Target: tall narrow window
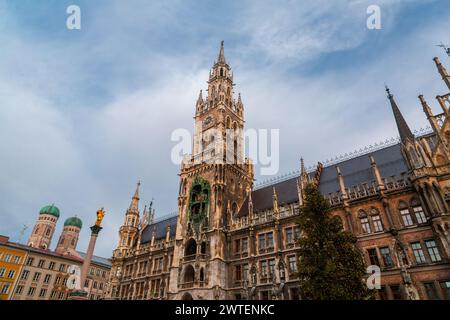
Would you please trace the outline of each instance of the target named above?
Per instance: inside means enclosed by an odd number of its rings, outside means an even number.
[[[423,283],[427,297],[428,300],[437,300],[438,298],[438,297],[434,283],[431,282],[427,283]]]
[[[369,258],[371,265],[375,265],[378,266],[380,265],[378,257],[377,250],[374,248],[372,248],[367,250],[368,252]]]
[[[450,300],[450,280],[446,281],[444,281],[440,282],[440,286],[442,290],[443,295],[446,300]]]
[[[442,260],[441,256],[438,249],[436,242],[433,240],[428,240],[424,242],[426,246],[432,262],[438,262]]]
[[[363,233],[367,234],[371,233],[371,229],[370,225],[369,220],[366,213],[365,212],[361,210],[359,214],[360,221]]]
[[[293,274],[297,272],[297,260],[295,255],[293,255],[288,257],[289,273],[292,274]]]
[[[413,225],[413,222],[410,214],[409,209],[401,209],[400,212],[404,226],[408,227]]]
[[[413,211],[418,224],[426,223],[427,221],[427,217],[426,217],[423,209],[422,206],[418,205],[414,205],[416,206],[413,206]]]
[[[411,244],[415,258],[417,264],[421,264],[426,262],[426,259],[420,242],[413,242],[415,243],[411,243]]]
[[[389,247],[383,247],[379,249],[383,260],[384,266],[388,268],[393,266],[393,261],[390,254],[390,250]]]
[[[383,231],[383,226],[381,220],[381,218],[379,214],[376,214],[371,216],[374,229],[375,232],[379,232]]]

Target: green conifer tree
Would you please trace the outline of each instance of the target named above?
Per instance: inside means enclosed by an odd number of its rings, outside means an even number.
[[[298,223],[302,234],[298,240],[299,250],[298,271],[300,282],[300,294],[302,299],[325,300],[355,300],[368,299],[373,296],[364,281],[366,270],[361,251],[356,245],[356,237],[349,232],[343,230],[342,222],[338,217],[330,216],[330,206],[328,202],[321,194],[316,185],[310,183],[305,189],[305,198],[304,205],[301,209]]]

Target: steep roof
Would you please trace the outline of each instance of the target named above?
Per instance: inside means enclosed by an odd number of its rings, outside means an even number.
[[[141,239],[141,243],[143,244],[151,241],[152,237],[153,231],[155,232],[155,239],[157,240],[165,238],[166,236],[167,227],[170,226],[170,236],[173,237],[175,236],[177,221],[177,215],[173,215],[166,218],[151,224],[147,225],[142,232]]]
[[[103,266],[104,267],[111,268],[112,264],[110,259],[94,255],[92,257],[91,263]],[[79,251],[77,251],[82,258],[84,259],[86,255],[86,253]]]
[[[288,204],[298,201],[298,196],[296,182],[299,177],[295,176],[293,178],[267,186],[252,192],[253,207],[255,212],[271,209],[273,206],[272,202],[273,188],[276,190],[279,204]],[[399,143],[370,153],[374,158],[381,173],[382,177],[400,177],[407,173],[407,166],[401,152],[401,147]],[[374,179],[369,158],[369,154],[365,154],[341,162],[337,164],[340,168],[345,182],[346,187],[351,187],[365,183],[371,184]],[[336,172],[335,165],[331,165],[323,168],[321,175],[319,187],[322,194],[325,195],[339,191],[339,186]],[[248,215],[248,199],[246,199],[237,216],[244,216]],[[314,172],[312,172],[310,177],[314,177]]]

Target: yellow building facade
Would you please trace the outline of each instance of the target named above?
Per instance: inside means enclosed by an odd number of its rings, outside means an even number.
[[[18,278],[27,255],[26,251],[4,245],[9,241],[8,237],[0,236],[0,300],[8,300],[13,293],[13,289]]]

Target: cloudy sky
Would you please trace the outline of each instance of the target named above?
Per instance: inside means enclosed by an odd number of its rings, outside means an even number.
[[[171,132],[178,128],[193,129],[194,105],[200,89],[205,89],[208,72],[217,56],[220,41],[224,39],[226,57],[234,71],[237,92],[242,92],[247,128],[280,129],[280,174],[298,169],[300,156],[309,165],[398,135],[384,89],[385,82],[389,85],[411,128],[419,129],[428,125],[416,96],[423,93],[436,112],[440,110],[433,96],[447,93],[431,58],[438,56],[450,69],[450,60],[436,44],[442,42],[450,44],[450,26],[448,0],[418,0],[252,1],[152,1],[12,0],[0,2],[0,189],[0,233],[25,242],[42,206],[53,203],[61,209],[61,216],[52,246],[56,244],[64,219],[76,214],[85,222],[78,249],[86,250],[89,234],[88,226],[94,222],[96,209],[103,205],[107,211],[95,254],[109,256],[117,243],[117,232],[138,180],[142,180],[141,205],[153,199],[158,217],[176,211],[179,166],[171,162]],[[381,7],[381,30],[366,29],[367,7],[375,3]],[[72,3],[81,7],[81,30],[68,30],[66,9]],[[29,226],[22,238],[20,232],[24,225]],[[258,182],[268,178],[257,175]]]

